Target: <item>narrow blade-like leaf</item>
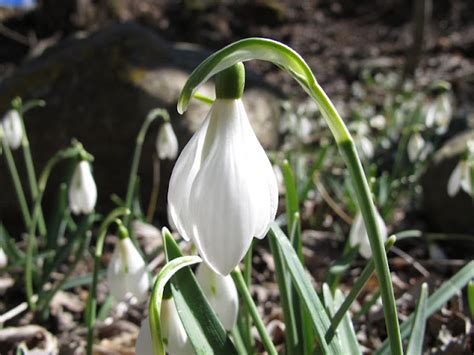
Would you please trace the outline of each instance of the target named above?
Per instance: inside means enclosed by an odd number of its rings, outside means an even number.
[[[426,324],[426,312],[428,291],[428,287],[426,283],[424,283],[421,288],[420,297],[415,310],[414,317],[413,326],[406,353],[406,355],[421,355]]]

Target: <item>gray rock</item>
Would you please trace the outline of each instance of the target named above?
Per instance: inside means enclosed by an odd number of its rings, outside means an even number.
[[[474,205],[472,199],[468,194],[461,190],[456,196],[452,197],[448,196],[447,191],[447,186],[450,175],[466,149],[467,140],[474,139],[474,131],[468,131],[458,135],[447,141],[443,147],[437,152],[424,175],[422,180],[424,200],[423,201],[425,216],[429,224],[427,228],[431,231],[454,233],[474,233],[474,227],[473,218],[474,214]]]
[[[172,45],[158,37],[154,32],[135,24],[130,23],[111,26],[88,37],[69,39],[49,49],[41,56],[23,65],[12,76],[0,83],[0,107],[5,111],[13,97],[19,96],[25,99],[41,98],[47,101],[47,107],[33,110],[27,114],[26,122],[37,170],[42,168],[55,151],[68,145],[74,136],[95,156],[94,171],[99,191],[99,210],[110,207],[110,194],[125,195],[136,135],[147,113],[153,108],[163,107],[170,111],[181,149],[204,118],[208,109],[207,105],[194,100],[185,116],[179,116],[176,110],[178,95],[189,74],[209,53],[189,45]],[[264,147],[272,149],[278,147],[280,111],[278,91],[262,82],[255,74],[247,73],[247,90],[244,98],[252,124]],[[158,124],[154,125],[146,138],[140,168],[141,185],[145,204],[147,204],[152,178],[152,157]],[[3,220],[18,219],[19,213],[9,175],[2,172],[0,179],[2,194],[0,205]],[[168,179],[174,162],[163,162],[161,175],[160,207],[163,211]],[[210,96],[214,96],[212,83],[207,83],[200,91]],[[0,158],[1,171],[7,172],[4,160]],[[21,154],[18,150],[15,155],[21,162]]]

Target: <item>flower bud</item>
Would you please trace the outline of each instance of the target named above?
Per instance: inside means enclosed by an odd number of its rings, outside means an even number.
[[[73,174],[69,189],[69,207],[74,214],[79,214],[83,213],[85,214],[90,213],[94,210],[97,199],[97,188],[91,172],[90,164],[88,161],[82,160],[77,165]]]
[[[109,286],[110,292],[116,300],[121,300],[125,298],[128,293],[135,296],[140,303],[147,298],[150,284],[145,262],[131,240],[127,237],[118,240],[107,270],[107,281]]]
[[[4,135],[3,140],[4,138],[8,146],[12,149],[16,149],[20,146],[23,136],[23,127],[20,116],[17,110],[9,110],[5,115],[1,123]]]
[[[223,326],[227,331],[231,331],[236,323],[238,314],[239,302],[237,290],[231,276],[229,275],[223,276],[212,271],[206,263],[201,263],[196,272],[196,277],[209,303],[215,311]]]
[[[364,258],[368,259],[372,256],[372,252],[367,232],[364,221],[360,212],[358,212],[354,220],[350,231],[349,240],[351,246],[354,247],[359,246],[359,252]],[[387,228],[380,214],[376,210],[376,222],[378,225],[383,242],[385,242],[387,238]]]
[[[156,143],[156,147],[158,156],[160,160],[168,159],[173,160],[177,158],[178,152],[178,141],[176,136],[170,123],[166,120],[161,127],[157,136]]]

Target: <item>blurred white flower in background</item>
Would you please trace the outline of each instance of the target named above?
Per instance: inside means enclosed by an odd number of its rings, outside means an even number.
[[[376,115],[371,118],[369,122],[371,127],[376,129],[379,130],[383,130],[386,126],[386,120],[384,116],[382,115]]]
[[[354,131],[354,140],[357,148],[362,158],[369,160],[374,157],[375,150],[374,146],[372,142],[368,137],[370,134],[370,129],[366,122],[360,121],[355,121],[350,124],[350,128]]]
[[[410,161],[414,162],[418,160],[425,145],[425,141],[419,132],[414,132],[416,133],[412,134],[408,142],[407,147],[408,156]]]
[[[118,240],[114,251],[108,266],[107,273],[107,280],[110,292],[116,300],[121,301],[129,294],[133,295],[140,302],[147,298],[150,284],[145,262],[129,237]]]
[[[3,268],[7,266],[8,262],[8,258],[6,254],[3,249],[3,248],[0,247],[0,268]]]
[[[359,211],[355,218],[351,227],[349,238],[350,245],[353,247],[359,246],[359,252],[364,258],[369,259],[372,255],[369,239],[362,215]],[[376,212],[376,221],[380,230],[382,241],[385,242],[388,234],[386,225],[382,218],[378,212]]]
[[[170,355],[190,355],[195,353],[185,330],[175,306],[174,300],[171,298],[169,299],[163,299],[160,312],[160,323],[163,340],[165,347],[166,353]],[[149,319],[147,316],[142,322],[138,338],[137,339],[135,349],[137,355],[155,355],[153,348],[149,323]]]
[[[178,152],[178,141],[174,131],[169,121],[165,121],[160,128],[157,136],[156,143],[156,147],[158,156],[160,160],[168,159],[173,160],[177,158]]]
[[[20,115],[17,110],[9,110],[3,118],[1,123],[3,131],[3,139],[5,139],[6,143],[10,148],[14,150],[18,148],[21,144],[23,136],[23,128]]]
[[[425,123],[427,127],[436,127],[436,133],[440,135],[446,133],[452,118],[452,113],[453,115],[451,100],[449,94],[445,93],[440,95],[433,101],[427,106],[426,113]]]
[[[223,326],[227,331],[231,331],[235,325],[237,320],[239,306],[239,302],[237,290],[232,278],[231,275],[223,276],[212,271],[205,263],[200,263],[196,272],[196,277],[204,294],[220,320]]]
[[[450,176],[448,181],[447,192],[450,197],[454,197],[459,191],[461,189],[470,195],[472,191],[472,184],[471,179],[470,168],[467,159],[461,159],[455,167]]]
[[[84,214],[91,213],[95,207],[97,199],[97,189],[91,170],[90,163],[85,160],[81,160],[77,165],[74,171],[69,189],[69,206],[71,211],[75,214],[79,214],[84,213]]]

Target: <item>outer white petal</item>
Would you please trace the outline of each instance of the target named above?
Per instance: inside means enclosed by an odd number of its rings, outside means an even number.
[[[206,119],[198,130],[184,148],[175,164],[170,180],[168,194],[168,204],[169,214],[177,230],[186,241],[190,239],[190,231],[185,230],[186,226],[190,227],[189,206],[189,197],[193,181],[199,170],[201,163],[201,153],[209,122],[209,117],[212,112],[212,108]]]
[[[355,218],[352,226],[350,231],[349,240],[351,246],[354,247],[359,245],[359,251],[362,256],[367,259],[371,257],[372,253],[368,236],[362,216],[362,215],[359,211]],[[382,218],[378,212],[376,212],[376,220],[381,233],[382,240],[385,241],[387,238],[387,228]]]
[[[149,318],[147,317],[142,321],[138,337],[137,338],[135,346],[135,353],[138,355],[155,355],[153,349],[151,334],[149,324]]]
[[[4,133],[4,138],[11,149],[16,149],[20,146],[23,135],[23,130],[21,120],[19,113],[15,110],[11,110],[7,112],[2,121],[2,126]]]
[[[156,145],[158,156],[161,159],[176,159],[178,152],[178,141],[176,136],[170,123],[165,121],[161,127],[157,136]]]
[[[167,353],[171,355],[189,355],[194,354],[194,352],[178,313],[173,299],[166,299],[162,301],[161,312],[161,325],[163,336],[166,346]]]
[[[240,262],[248,248],[253,236],[262,237],[275,215],[278,193],[276,180],[270,163],[254,134],[240,100],[215,100],[208,128],[209,139],[206,139],[202,165],[193,183],[189,199],[190,217],[192,221],[193,239],[205,261],[218,273],[226,275]]]
[[[232,330],[236,323],[238,314],[239,301],[236,287],[230,275],[222,276],[216,273],[209,268],[206,263],[201,263],[196,272],[196,277],[200,285],[210,304],[216,313],[225,329],[229,331]]]
[[[0,268],[3,268],[7,266],[8,262],[8,258],[6,254],[3,249],[3,248],[0,247]]]
[[[470,195],[472,190],[472,183],[470,170],[469,165],[467,161],[464,161],[462,165],[462,170],[461,187],[466,193]]]
[[[456,166],[450,176],[448,181],[447,190],[449,197],[453,197],[458,193],[461,186],[461,181],[463,173],[463,161],[460,161]]]
[[[426,114],[425,123],[427,127],[431,127],[434,125],[436,117],[436,105],[435,103],[431,103],[428,107]]]
[[[87,213],[91,213],[95,206],[97,199],[97,188],[91,172],[90,163],[83,160],[76,167],[73,174],[69,190],[69,207],[74,214]]]
[[[129,293],[135,296],[140,302],[147,298],[150,285],[145,262],[129,238],[118,241],[108,267],[107,272],[107,279],[110,291],[116,300],[122,300]]]
[[[409,159],[411,162],[415,162],[419,157],[422,150],[425,144],[425,142],[421,135],[418,133],[414,133],[410,138],[407,147],[408,155]]]

